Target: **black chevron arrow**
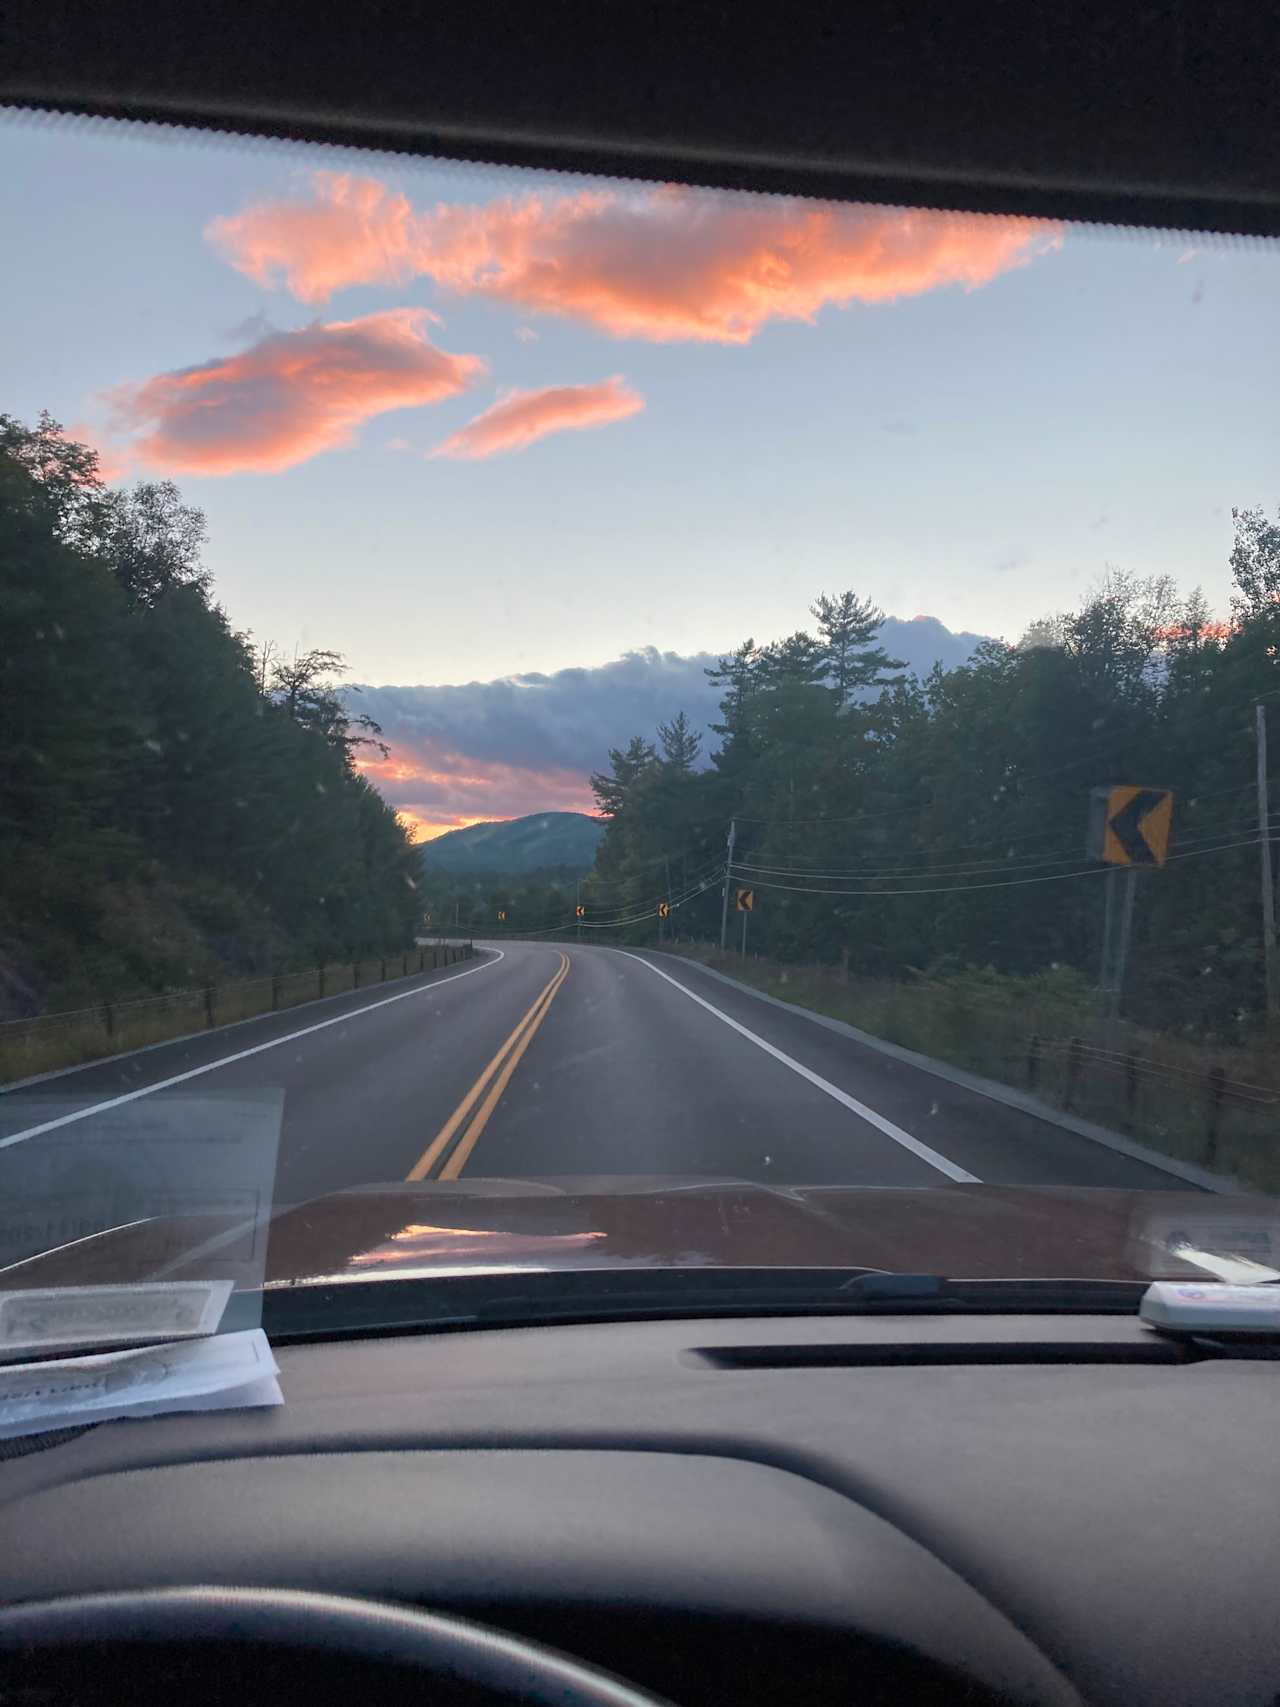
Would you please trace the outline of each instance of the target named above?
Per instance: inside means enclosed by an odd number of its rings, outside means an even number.
[[[1143,789],[1133,796],[1125,806],[1108,820],[1108,827],[1128,856],[1130,863],[1137,865],[1156,865],[1156,855],[1142,833],[1142,823],[1146,816],[1165,800],[1165,791]]]

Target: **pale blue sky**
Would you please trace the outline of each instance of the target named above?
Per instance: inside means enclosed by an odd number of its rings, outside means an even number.
[[[414,304],[443,315],[430,337],[445,350],[483,356],[491,376],[466,395],[365,421],[353,449],[330,451],[281,474],[177,478],[185,494],[207,511],[216,588],[236,626],[282,642],[338,646],[366,682],[436,683],[597,664],[645,644],[689,654],[797,628],[815,591],[852,586],[900,617],[928,611],[950,627],[1015,637],[1035,615],[1074,602],[1109,562],[1143,574],[1167,572],[1226,606],[1231,505],[1275,504],[1280,495],[1276,298],[1280,263],[1274,248],[1067,231],[1060,247],[969,292],[951,285],[889,305],[823,308],[814,324],[771,322],[749,344],[651,343],[490,301],[451,298],[429,279],[346,290],[317,308],[243,278],[202,237],[210,219],[298,192],[313,167],[347,165],[401,187],[415,203],[484,201],[523,190],[532,175],[122,130],[63,121],[0,123],[0,190],[7,310],[0,332],[1,408],[30,420],[44,406],[66,422],[106,418],[98,398],[112,387],[231,353],[256,315],[282,330]],[[646,398],[643,414],[590,431],[557,433],[520,453],[461,463],[422,456],[507,389],[597,383],[616,373]]]

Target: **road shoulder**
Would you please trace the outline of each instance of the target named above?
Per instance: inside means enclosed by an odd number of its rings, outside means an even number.
[[[1219,1174],[1166,1155],[1117,1132],[1072,1115],[1020,1090],[885,1040],[844,1022],[794,1003],[784,1001],[689,957],[639,949],[633,953],[673,971],[681,967],[728,987],[735,992],[778,1009],[940,1079],[1100,1145],[1131,1160],[1150,1166],[1208,1192],[1224,1194],[1249,1193],[1251,1187],[1227,1175]]]

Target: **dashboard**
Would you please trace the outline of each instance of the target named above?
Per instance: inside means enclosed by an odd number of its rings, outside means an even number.
[[[6,1605],[114,1590],[223,1584],[320,1591],[462,1615],[588,1661],[676,1703],[858,1700],[1273,1704],[1280,1689],[1280,1627],[1273,1588],[1280,1570],[1280,1362],[1253,1358],[1188,1361],[1129,1317],[764,1318],[567,1325],[279,1346],[281,1409],[143,1419],[8,1444],[0,1468],[0,1601]]]

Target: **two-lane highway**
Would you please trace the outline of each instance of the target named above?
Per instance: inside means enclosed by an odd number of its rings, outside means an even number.
[[[675,957],[592,946],[510,943],[481,947],[475,960],[436,973],[330,999],[53,1077],[0,1097],[0,1152],[11,1178],[17,1150],[71,1129],[88,1137],[109,1112],[117,1124],[132,1105],[162,1106],[167,1098],[277,1092],[281,1108],[275,1201],[295,1202],[344,1187],[403,1180],[643,1175],[723,1176],[780,1184],[840,1183],[899,1187],[975,1181],[997,1184],[1183,1187],[1175,1176],[822,1027],[801,1011],[781,1008]]]

